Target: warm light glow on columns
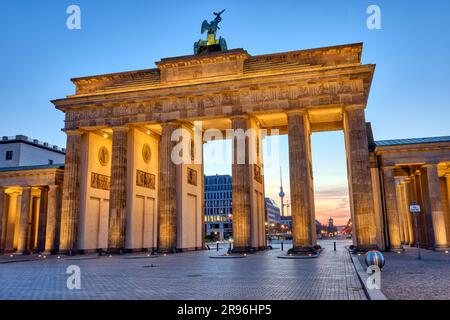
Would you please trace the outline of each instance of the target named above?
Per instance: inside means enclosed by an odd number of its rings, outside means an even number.
[[[176,123],[162,123],[162,132],[160,144],[160,172],[159,177],[160,181],[159,186],[159,215],[158,219],[159,223],[159,232],[158,247],[160,252],[172,252],[176,250],[177,242],[177,196],[176,192],[177,174],[176,176],[177,167],[171,158],[171,153],[175,142],[171,142],[171,134],[180,126]]]
[[[448,245],[450,245],[450,173],[447,173],[444,178],[445,179],[446,187],[447,195],[446,193],[448,207],[448,211],[446,217],[446,232]]]
[[[438,164],[427,164],[423,166],[426,168],[428,187],[428,194],[430,201],[435,243],[435,250],[447,250],[447,240],[443,207],[442,203],[439,180],[438,171]]]
[[[354,237],[355,244],[358,249],[364,250],[378,248],[376,227],[374,213],[374,208],[373,195],[371,181],[367,131],[366,127],[364,106],[350,106],[344,109],[344,131],[346,146],[349,186],[349,194],[351,203],[352,219],[355,232]]]
[[[28,249],[27,245],[28,239],[27,240],[29,222],[31,199],[31,187],[23,187],[22,190],[21,205],[21,209],[19,219],[15,220],[19,223],[18,234],[18,240],[17,253],[23,253],[21,254],[27,253]]]
[[[234,241],[233,252],[248,252],[251,247],[251,219],[250,170],[249,139],[247,136],[245,139],[245,146],[243,151],[239,146],[238,137],[234,136],[232,142],[233,147],[232,176],[232,190],[233,230],[233,239]],[[248,116],[237,116],[231,118],[232,128],[234,131],[241,129],[245,132],[249,127],[249,120]],[[238,163],[239,154],[245,151],[245,159],[244,163]]]
[[[288,121],[289,164],[290,168],[290,192],[291,202],[292,230],[293,252],[309,251],[316,244],[314,224],[315,227],[314,212],[312,166],[311,168],[310,127],[308,117],[306,111],[293,111],[287,113]]]
[[[5,220],[6,222],[7,217],[5,205],[5,189],[2,187],[0,187],[0,251],[1,253],[4,248],[4,245],[3,236],[5,233],[4,226],[3,228],[4,222]]]
[[[126,225],[127,190],[128,185],[127,180],[127,165],[128,127],[114,127],[112,137],[111,175],[110,186],[109,215],[109,226],[108,249],[109,252],[122,252],[125,247]]]
[[[396,184],[397,208],[399,217],[400,233],[401,244],[407,244],[407,239],[404,216],[403,213],[404,212],[403,205],[403,197],[401,181],[396,180]]]
[[[414,246],[416,241],[415,232],[414,221],[413,214],[410,212],[409,207],[412,202],[416,201],[416,196],[415,196],[411,178],[407,177],[404,181],[405,185],[405,190],[407,202],[406,203],[406,211],[408,224],[409,232],[410,246]]]
[[[20,193],[16,192],[10,192],[12,193],[7,193],[8,197],[7,215],[4,214],[4,219],[6,219],[2,238],[3,240],[3,246],[5,251],[12,251],[14,247],[14,235],[16,224],[16,217],[18,204],[17,206],[17,199]]]
[[[399,210],[397,207],[396,184],[394,174],[394,167],[383,167],[383,176],[384,186],[385,200],[387,215],[387,220],[389,235],[390,249],[394,251],[401,249],[400,225],[400,221]]]
[[[58,208],[59,201],[60,195],[60,188],[57,184],[48,186],[47,199],[47,213],[46,220],[45,243],[45,247],[44,252],[51,253],[55,251],[57,247],[57,237],[59,226],[59,220],[58,213],[60,208]]]
[[[82,134],[80,131],[66,131],[67,136],[67,140],[65,161],[63,185],[61,213],[61,221],[60,242],[59,251],[63,253],[68,253],[77,249],[77,238],[80,198],[80,150]]]

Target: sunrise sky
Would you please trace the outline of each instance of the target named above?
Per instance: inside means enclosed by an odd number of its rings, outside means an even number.
[[[360,42],[364,42],[362,62],[377,64],[366,115],[372,125],[376,140],[449,135],[448,80],[450,64],[444,63],[450,55],[450,44],[448,40],[450,1],[325,0],[321,1],[217,0],[175,1],[113,0],[44,0],[36,1],[16,0],[2,2],[0,13],[0,96],[1,100],[0,136],[22,134],[64,147],[66,138],[60,130],[63,126],[64,116],[48,101],[74,93],[74,87],[69,79],[75,77],[156,67],[154,63],[162,58],[191,54],[194,42],[203,36],[199,33],[203,19],[211,20],[213,11],[226,9],[220,27],[219,35],[225,37],[229,48],[243,48],[253,55]],[[312,143],[317,218],[322,222],[333,216],[338,224],[345,224],[349,216],[344,141],[341,132],[313,134]],[[285,191],[289,199],[289,183],[287,137],[283,135],[280,139],[280,162],[265,170],[266,194],[276,200],[279,189],[279,165],[283,166],[283,178]],[[67,7],[75,3],[81,8],[81,30],[70,30],[66,27]],[[367,25],[367,6],[377,4],[381,10],[381,30],[368,30]],[[230,167],[206,166],[206,174],[230,173]],[[432,108],[433,112],[422,112],[424,108]]]

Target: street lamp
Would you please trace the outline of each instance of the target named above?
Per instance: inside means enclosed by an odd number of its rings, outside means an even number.
[[[417,218],[421,211],[421,208],[419,204],[416,203],[418,202],[413,201],[409,207],[409,211],[413,214],[415,224],[416,236],[416,244],[418,255],[417,259],[418,258],[420,261],[421,257],[420,247],[419,238],[418,225]]]

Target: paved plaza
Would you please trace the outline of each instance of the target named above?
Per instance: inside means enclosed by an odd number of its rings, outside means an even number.
[[[381,286],[381,290],[388,299],[399,300],[421,300],[450,299],[450,256],[442,252],[437,252],[429,250],[421,250],[422,256],[421,260],[417,260],[417,248],[406,247],[406,251],[400,254],[392,252],[384,253],[386,264],[382,271]],[[361,255],[360,259],[362,262],[363,258]]]
[[[310,299],[366,299],[365,295],[345,246],[350,245],[348,241],[337,241],[337,252],[333,251],[333,241],[319,242],[325,249],[318,259],[282,259],[276,258],[282,254],[279,244],[273,243],[274,249],[250,255],[240,259],[212,259],[208,257],[218,255],[216,251],[198,251],[165,256],[149,257],[143,254],[133,254],[121,256],[97,256],[93,255],[57,258],[53,256],[46,259],[33,256],[11,258],[7,256],[1,257],[0,268],[0,299],[186,299],[190,300],[223,299],[249,300],[258,299],[283,299],[287,300]],[[66,268],[71,265],[78,265],[81,271],[81,290],[68,290],[66,284],[67,279]],[[228,246],[224,245],[219,254],[224,254]],[[26,258],[32,261],[9,262]],[[285,244],[284,254],[291,245]]]

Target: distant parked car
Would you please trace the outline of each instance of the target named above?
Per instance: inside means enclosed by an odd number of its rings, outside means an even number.
[[[351,239],[352,238],[352,234],[346,234],[346,239]]]

